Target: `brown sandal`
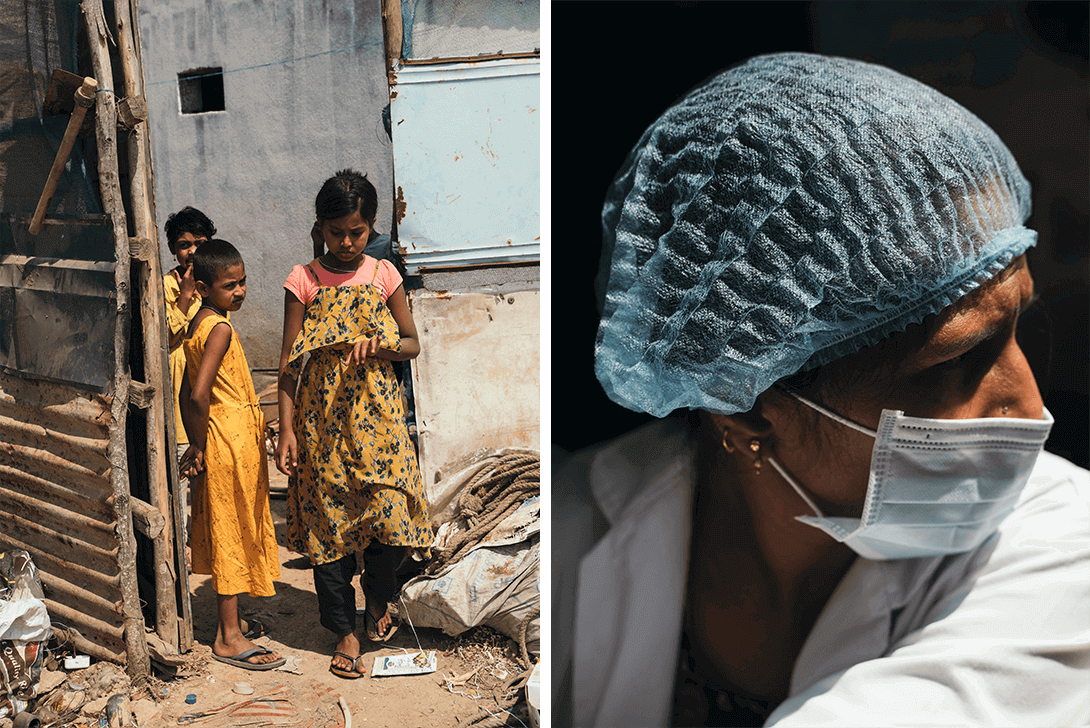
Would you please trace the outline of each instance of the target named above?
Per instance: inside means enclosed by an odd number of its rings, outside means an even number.
[[[368,639],[373,642],[387,642],[397,630],[400,625],[391,614],[391,621],[384,634],[379,635],[378,628],[378,622],[389,613],[389,605],[387,605],[382,616],[375,618],[368,609],[364,610],[365,631]]]
[[[346,679],[357,679],[366,675],[365,671],[361,672],[357,667],[358,661],[365,657],[361,654],[354,658],[344,653],[337,651],[333,651],[334,658],[339,656],[351,662],[352,666],[351,670],[338,667],[331,661],[330,668],[330,672],[339,677]]]

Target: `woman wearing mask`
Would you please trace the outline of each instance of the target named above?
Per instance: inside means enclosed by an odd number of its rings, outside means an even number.
[[[1030,212],[1030,187],[1007,148],[983,122],[942,94],[888,69],[856,61],[803,54],[761,56],[719,75],[673,106],[645,133],[614,181],[602,213],[607,260],[600,277],[604,308],[596,348],[597,377],[616,403],[661,417],[686,407],[692,414],[670,417],[570,459],[554,470],[554,722],[559,725],[1056,725],[1090,721],[1090,481],[1085,471],[1041,450],[1052,424],[1015,334],[1018,317],[1033,300],[1033,280],[1024,257],[1037,235],[1023,226]]]

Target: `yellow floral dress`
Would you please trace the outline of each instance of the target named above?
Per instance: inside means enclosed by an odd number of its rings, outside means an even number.
[[[233,595],[245,592],[253,596],[275,595],[274,582],[280,575],[278,548],[269,506],[269,486],[267,456],[264,441],[265,424],[245,356],[237,335],[232,332],[231,342],[218,371],[211,392],[204,472],[194,481],[191,526],[192,571],[199,574],[212,574],[212,586],[217,595]],[[211,315],[201,321],[184,344],[190,385],[195,384],[209,333],[218,323],[229,323],[225,317]]]
[[[287,520],[288,548],[309,557],[313,564],[325,564],[364,550],[373,539],[383,544],[425,547],[431,542],[430,521],[416,457],[405,422],[400,389],[390,360],[370,357],[357,367],[344,361],[356,341],[378,335],[382,349],[400,351],[400,331],[375,285],[324,286],[320,287],[314,300],[306,307],[302,328],[290,352],[287,373],[299,382],[292,425],[298,445],[298,464],[290,480]],[[303,366],[303,354],[311,355]]]

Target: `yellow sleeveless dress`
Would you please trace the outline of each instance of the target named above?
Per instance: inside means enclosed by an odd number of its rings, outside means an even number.
[[[211,391],[204,473],[193,484],[191,531],[192,568],[194,573],[211,574],[213,590],[219,595],[233,595],[245,592],[252,596],[271,596],[275,594],[274,581],[280,577],[279,553],[269,506],[268,460],[264,440],[265,424],[245,356],[237,335],[233,333]],[[229,323],[226,318],[213,314],[202,320],[183,345],[191,387],[195,383],[209,333],[219,323]]]
[[[398,352],[401,333],[375,285],[324,286],[320,288],[314,300],[306,308],[303,325],[289,355],[287,373],[299,382],[292,425],[298,445],[298,465],[290,480],[287,519],[288,549],[308,556],[313,564],[325,564],[364,550],[373,539],[382,544],[427,547],[433,538],[418,465],[405,421],[400,389],[390,360],[371,357],[358,366],[343,362],[355,342],[378,334],[381,348]],[[309,359],[303,365],[303,355],[309,353]]]

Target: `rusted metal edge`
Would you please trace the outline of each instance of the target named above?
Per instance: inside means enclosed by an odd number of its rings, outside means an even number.
[[[470,63],[482,61],[526,59],[541,58],[540,50],[531,52],[509,53],[498,53],[473,56],[445,57],[435,57],[427,59],[401,59],[401,64],[405,66],[413,66],[436,65],[451,63]]]
[[[108,600],[108,595],[119,595],[120,576],[104,574],[62,558],[15,538],[5,532],[0,534],[0,543],[7,548],[24,550],[29,553],[42,574],[43,578],[48,574],[67,575],[72,583],[90,591],[92,586],[97,586],[99,595]]]
[[[33,450],[26,451],[27,456],[22,458],[5,457],[6,446],[0,446],[0,483],[6,483],[10,486],[19,486],[24,492],[40,494],[44,499],[75,506],[79,504],[86,513],[95,513],[112,518],[114,512],[112,506],[112,494],[108,489],[107,476],[87,471],[77,475],[71,470],[66,473],[59,467],[54,473],[43,472],[40,460],[35,460],[31,454]],[[25,466],[32,463],[34,472],[28,472]],[[52,480],[45,476],[55,476]]]
[[[18,443],[9,439],[9,444],[19,447],[25,447],[29,442],[38,450],[61,453],[70,451],[73,455],[77,454],[97,456],[103,464],[107,463],[108,440],[104,439],[71,435],[48,428],[40,424],[6,417],[0,415],[0,424],[8,434],[21,436],[22,442]],[[86,462],[97,462],[97,458],[87,458]]]
[[[52,621],[56,621],[62,625],[78,629],[89,643],[94,644],[115,654],[109,647],[122,648],[126,642],[123,626],[112,624],[96,618],[83,614],[68,606],[47,597],[45,602]],[[116,660],[116,656],[107,659]]]
[[[108,422],[103,421],[92,411],[60,407],[32,408],[16,403],[14,399],[4,396],[0,391],[0,420],[5,417],[22,422],[39,426],[53,431],[66,430],[84,430],[90,433],[96,433],[99,439],[105,442],[109,434]],[[73,431],[73,435],[81,437],[95,437],[93,434],[79,435]]]

